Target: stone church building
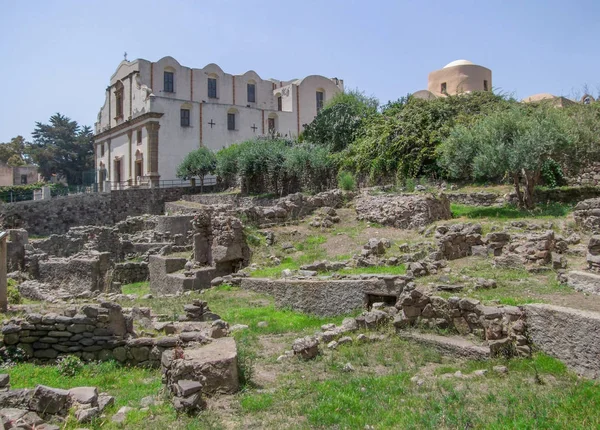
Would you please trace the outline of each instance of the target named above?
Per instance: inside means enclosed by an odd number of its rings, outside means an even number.
[[[115,189],[138,185],[156,185],[158,181],[175,179],[177,167],[188,153],[202,146],[216,151],[238,141],[274,133],[295,138],[303,129],[303,125],[311,122],[321,107],[337,93],[343,90],[343,80],[314,75],[288,81],[261,78],[255,71],[249,71],[241,75],[226,74],[216,63],[200,68],[184,67],[172,57],[165,57],[156,62],[140,59],[120,62],[106,89],[106,98],[95,125],[95,164],[98,174],[98,183],[102,185],[109,180]]]

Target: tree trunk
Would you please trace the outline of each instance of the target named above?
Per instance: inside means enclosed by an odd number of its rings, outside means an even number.
[[[529,210],[535,208],[534,195],[535,183],[536,183],[535,179],[536,175],[535,173],[528,172],[523,169],[522,172],[525,183],[524,194],[524,200],[525,208]]]
[[[203,174],[201,177],[200,175],[200,181],[201,191],[201,195],[203,192],[204,178]]]
[[[525,207],[523,198],[523,194],[521,193],[520,186],[519,174],[514,172],[513,176],[513,180],[515,189],[517,195],[518,203],[519,208],[523,208]]]

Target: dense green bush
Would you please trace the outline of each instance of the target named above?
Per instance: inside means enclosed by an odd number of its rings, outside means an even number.
[[[278,139],[253,139],[228,147],[216,153],[217,163],[216,171],[220,181],[232,184],[238,175],[241,182],[242,192],[253,194],[270,194],[281,195],[299,191],[317,192],[331,187],[335,182],[335,170],[333,160],[327,147],[306,143],[298,144],[288,140]]]
[[[386,183],[424,175],[437,177],[444,175],[437,164],[436,150],[441,143],[450,133],[453,127],[458,124],[470,124],[480,117],[496,110],[505,108],[513,102],[490,92],[477,92],[469,94],[437,98],[433,100],[426,100],[409,97],[385,105],[380,114],[373,115],[364,121],[364,126],[356,138],[340,156],[342,168],[352,171],[369,179],[370,183]]]
[[[498,180],[502,178],[508,178],[513,182],[520,206],[527,209],[533,208],[535,204],[533,196],[536,185],[540,183],[543,165],[550,160],[560,162],[574,156],[571,150],[574,146],[573,136],[569,131],[572,126],[571,121],[564,111],[550,106],[535,108],[519,105],[506,110],[496,112],[488,116],[482,117],[472,126],[458,125],[451,133],[440,148],[440,165],[446,169],[450,177],[461,179],[470,178],[476,180]]]
[[[356,187],[356,182],[354,177],[351,172],[341,171],[340,172],[338,176],[338,187],[343,190],[348,191],[353,191]]]

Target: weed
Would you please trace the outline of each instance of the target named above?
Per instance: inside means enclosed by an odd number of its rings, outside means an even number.
[[[341,171],[338,176],[338,187],[343,190],[346,191],[353,191],[356,187],[356,181],[354,177],[350,172],[342,171]]]
[[[84,365],[83,361],[79,357],[72,355],[66,355],[57,360],[57,368],[60,374],[64,376],[70,377],[74,376],[82,370]]]

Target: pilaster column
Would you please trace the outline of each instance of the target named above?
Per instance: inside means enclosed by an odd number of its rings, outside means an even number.
[[[127,133],[128,139],[128,185],[131,186],[132,184],[133,158],[132,151],[132,142],[133,130],[129,130]]]
[[[158,182],[160,177],[158,167],[158,159],[159,131],[160,125],[158,121],[153,121],[146,123],[148,150],[147,165],[148,176],[150,177],[151,186],[154,187],[158,186]]]

